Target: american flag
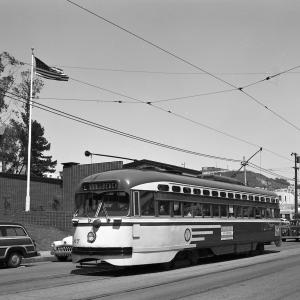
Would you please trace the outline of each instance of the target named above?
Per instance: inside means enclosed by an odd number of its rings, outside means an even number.
[[[69,77],[65,74],[64,74],[63,70],[60,69],[55,67],[50,67],[46,64],[36,57],[35,56],[35,61],[36,65],[35,72],[37,75],[47,79],[53,80],[64,81],[68,81],[69,79]]]

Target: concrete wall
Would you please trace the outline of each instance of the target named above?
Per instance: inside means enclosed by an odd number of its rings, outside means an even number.
[[[62,210],[62,194],[63,196],[62,180],[58,179],[44,178],[40,178],[32,177],[30,186],[31,210],[35,211],[38,210]],[[11,211],[23,211],[25,207],[26,190],[27,182],[26,176],[22,175],[17,175],[2,173],[0,173],[0,211],[3,213],[8,213]]]

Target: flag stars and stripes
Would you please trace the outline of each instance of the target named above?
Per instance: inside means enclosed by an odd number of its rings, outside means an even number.
[[[35,58],[35,64],[36,62],[35,72],[37,75],[47,79],[54,80],[63,81],[67,81],[69,80],[69,76],[66,75],[63,71],[64,70],[55,67],[51,67],[46,64],[36,57]]]

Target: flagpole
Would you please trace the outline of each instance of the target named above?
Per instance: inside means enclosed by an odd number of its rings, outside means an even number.
[[[29,111],[28,128],[28,147],[27,172],[27,190],[26,197],[25,210],[26,212],[30,211],[30,177],[31,157],[31,135],[32,128],[31,124],[32,112],[32,101],[33,81],[33,75],[34,55],[34,48],[31,48],[32,52],[31,67],[31,72],[30,91]]]

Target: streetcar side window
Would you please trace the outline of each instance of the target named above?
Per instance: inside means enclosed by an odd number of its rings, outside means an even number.
[[[254,218],[254,208],[250,206],[248,208],[248,217],[250,218]]]
[[[212,216],[215,217],[219,217],[220,213],[219,215],[219,205],[215,204],[210,205],[212,206]]]
[[[210,217],[211,213],[210,215],[210,204],[206,203],[205,202],[202,206],[202,213],[203,217]]]
[[[242,213],[242,217],[249,217],[249,207],[245,206],[243,206],[242,208],[241,206]]]
[[[155,215],[154,204],[154,194],[153,192],[145,191],[140,191],[140,203],[141,215],[146,216],[153,216]]]
[[[235,217],[237,218],[242,217],[242,207],[238,206],[233,207],[235,208]]]
[[[194,216],[198,216],[198,217],[203,215],[203,207],[202,207],[203,205],[198,203],[197,202],[193,208]]]
[[[224,204],[220,205],[220,216],[223,217],[227,217],[228,213],[227,215],[228,205],[222,205]]]

